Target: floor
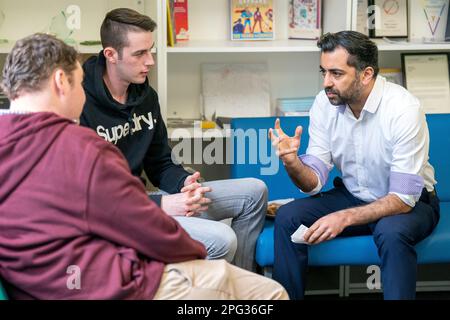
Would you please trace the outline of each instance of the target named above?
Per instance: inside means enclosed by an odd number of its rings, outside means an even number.
[[[341,301],[352,300],[383,300],[382,294],[376,293],[372,293],[368,294],[353,294],[348,297],[341,298],[336,295],[315,295],[305,296],[305,300],[313,301],[322,300],[337,300]],[[450,300],[450,291],[446,292],[418,292],[415,300]]]

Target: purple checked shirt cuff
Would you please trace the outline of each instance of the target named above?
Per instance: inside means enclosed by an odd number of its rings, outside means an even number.
[[[421,176],[417,175],[404,173],[394,172],[391,171],[390,176],[390,186],[389,191],[392,192],[407,195],[416,196],[420,196],[424,187],[424,180]]]
[[[390,178],[390,184],[389,193],[393,193],[400,197],[401,200],[411,207],[414,207],[420,196],[424,187],[424,180],[421,176],[417,175],[404,173],[394,172],[391,171]]]
[[[303,164],[311,168],[317,175],[319,177],[320,183],[323,187],[325,185],[328,179],[329,171],[325,163],[317,157],[316,157],[312,155],[306,154],[299,157]]]

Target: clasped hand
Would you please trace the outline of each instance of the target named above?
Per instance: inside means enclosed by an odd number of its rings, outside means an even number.
[[[212,201],[206,197],[205,194],[212,191],[210,187],[203,187],[198,181],[200,178],[200,172],[195,172],[194,174],[189,176],[185,179],[184,186],[180,193],[163,196],[161,202],[161,208],[168,214],[172,216],[188,216],[186,217],[196,216],[208,210],[208,206]]]

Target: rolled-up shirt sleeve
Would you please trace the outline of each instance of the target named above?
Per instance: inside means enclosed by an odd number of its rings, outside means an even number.
[[[393,124],[393,148],[390,176],[389,179],[389,194],[395,194],[406,204],[411,207],[414,207],[421,195],[424,185],[424,179],[422,169],[428,160],[429,146],[429,134],[425,116],[419,106],[412,106],[408,110],[399,116]]]
[[[317,194],[327,182],[329,173],[333,167],[330,144],[329,137],[329,133],[325,130],[326,126],[322,122],[325,117],[321,117],[322,111],[317,97],[310,111],[309,140],[308,146],[306,154],[302,155],[299,157],[303,164],[312,169],[318,178],[318,185],[311,191],[306,194],[312,195]]]

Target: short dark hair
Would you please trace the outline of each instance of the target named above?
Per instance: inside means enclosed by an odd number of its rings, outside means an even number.
[[[156,28],[156,22],[149,17],[129,8],[117,8],[107,13],[102,23],[100,32],[101,40],[103,48],[111,47],[118,51],[120,58],[122,53],[123,48],[128,45],[128,41],[127,36],[129,31],[146,31],[153,32]]]
[[[337,33],[327,33],[320,38],[317,45],[321,50],[321,52],[333,52],[336,48],[341,47],[345,49],[349,54],[349,58],[347,62],[348,65],[354,67],[359,71],[363,71],[366,67],[372,67],[374,70],[374,76],[377,76],[379,71],[378,60],[378,49],[376,44],[368,38],[370,37],[355,31],[342,31]]]
[[[76,50],[55,37],[47,34],[37,33],[20,40],[18,40],[7,57],[3,68],[1,85],[2,89],[9,99],[12,101],[24,93],[36,92],[42,90],[46,82],[54,71],[59,68],[63,70],[68,76],[69,83],[73,82],[73,71],[77,68],[78,54]]]

